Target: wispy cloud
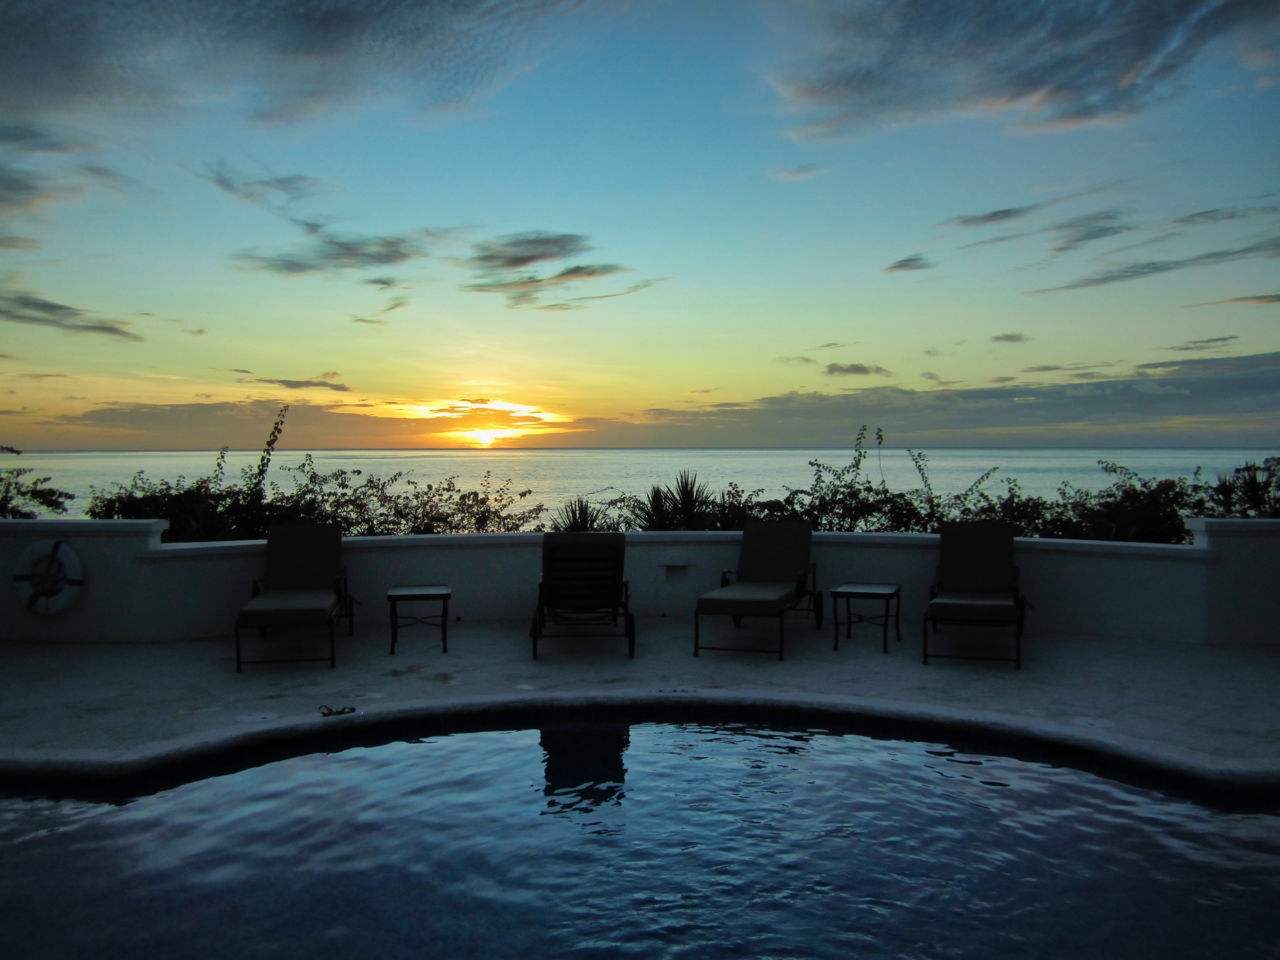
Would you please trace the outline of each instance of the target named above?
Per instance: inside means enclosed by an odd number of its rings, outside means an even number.
[[[1192,352],[1198,352],[1207,350],[1222,349],[1228,344],[1239,339],[1237,335],[1228,335],[1187,341],[1182,344],[1164,348],[1171,351]]]
[[[901,272],[933,269],[936,265],[920,253],[898,260],[884,268],[884,272]]]
[[[519,67],[555,17],[579,8],[573,0],[521,0],[497,4],[460,4],[445,0],[294,0],[288,3],[262,3],[251,0],[167,0],[162,9],[148,0],[34,0],[0,7],[0,114],[20,122],[44,115],[108,109],[175,111],[214,92],[243,91],[251,112],[262,121],[293,121],[311,117],[374,93],[398,95],[425,106],[463,103]]]
[[[339,392],[350,392],[350,387],[337,381],[338,371],[328,371],[310,379],[303,379],[269,378],[257,377],[250,379],[240,378],[236,382],[245,383],[252,383],[279,386],[292,390],[297,390],[315,388],[321,388]]]
[[[777,179],[784,181],[800,181],[812,179],[822,176],[830,172],[830,167],[814,164],[801,164],[792,167],[773,170],[773,176]]]
[[[630,271],[628,267],[607,263],[570,265],[546,276],[532,272],[532,268],[585,254],[593,249],[584,235],[571,233],[555,233],[532,231],[479,242],[473,245],[472,255],[461,262],[477,274],[477,279],[462,288],[472,292],[501,294],[509,309],[576,310],[583,302],[629,295],[647,289],[656,281],[642,281],[622,290],[609,293],[568,297],[558,294],[560,288],[608,278]],[[560,297],[548,303],[540,299],[546,294]]]
[[[129,325],[123,321],[95,318],[86,311],[68,305],[55,302],[29,292],[17,290],[0,290],[0,321],[48,328],[75,334],[93,334],[126,341],[137,342],[144,341],[143,337],[129,329]]]
[[[1027,342],[1031,339],[1018,332],[1007,332],[990,337],[993,342],[1014,343],[1022,343]]]
[[[1265,305],[1280,304],[1280,293],[1243,296],[1214,301],[1194,305],[1199,306],[1227,304]]]
[[[899,3],[853,0],[845,3],[808,5],[814,19],[812,52],[775,78],[776,85],[793,107],[815,117],[796,136],[824,138],[939,114],[1008,111],[1032,121],[1028,126],[1061,127],[1134,116],[1178,90],[1178,81],[1208,48],[1229,37],[1247,66],[1273,55],[1280,25],[1272,0],[1225,0],[1208,7],[1200,0],[1105,0],[1089,4],[1064,4],[1054,0],[992,0],[978,8],[945,0]]]
[[[1276,236],[1241,247],[1208,252],[1178,259],[1138,262],[1088,275],[1060,286],[1031,291],[1033,293],[1045,293],[1102,286],[1198,267],[1215,265],[1238,260],[1280,257],[1280,236]]]
[[[872,364],[854,363],[843,364],[837,363],[832,363],[825,366],[824,374],[831,376],[862,376],[871,375],[890,376],[892,372],[881,366]]]
[[[1280,205],[1258,205],[1256,206],[1242,206],[1207,209],[1175,218],[1173,222],[1178,225],[1191,226],[1209,225],[1232,221],[1245,220],[1260,216],[1270,216],[1280,213]]]
[[[794,355],[792,356],[784,356],[776,358],[778,362],[787,365],[815,365],[817,361],[810,357],[802,355]]]

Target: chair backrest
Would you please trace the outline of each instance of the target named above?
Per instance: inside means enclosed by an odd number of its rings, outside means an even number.
[[[1006,592],[1017,588],[1017,576],[1014,555],[1014,526],[1000,521],[947,522],[940,526],[940,558],[938,570],[939,587],[948,591],[971,592]]]
[[[617,607],[621,603],[625,561],[625,534],[618,532],[560,532],[544,534],[542,546],[542,597],[546,606],[553,609],[590,611]]]
[[[341,528],[335,525],[307,524],[290,524],[271,527],[267,533],[266,564],[264,574],[264,582],[267,589],[331,589],[341,572]]]
[[[812,532],[807,522],[802,520],[785,520],[781,521],[754,521],[744,525],[736,577],[740,581],[769,582],[791,582],[808,574]]]

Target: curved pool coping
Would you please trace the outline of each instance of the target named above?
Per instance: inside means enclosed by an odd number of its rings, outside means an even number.
[[[650,694],[603,693],[476,697],[458,700],[400,702],[333,716],[265,720],[253,727],[223,727],[181,737],[106,750],[0,751],[0,789],[3,793],[122,801],[213,775],[225,774],[292,756],[464,731],[531,728],[549,721],[612,718],[631,723],[658,722],[756,723],[824,729],[888,739],[937,742],[968,751],[1004,755],[1068,766],[1184,795],[1199,802],[1238,809],[1280,810],[1280,764],[1223,759],[1092,728],[1088,722],[1071,725],[989,712],[984,713],[828,696],[763,695],[723,692],[664,691]]]

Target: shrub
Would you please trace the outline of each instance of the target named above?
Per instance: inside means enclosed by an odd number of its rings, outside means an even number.
[[[69,492],[47,486],[51,478],[45,477],[26,479],[33,471],[28,468],[7,467],[0,470],[0,519],[35,519],[41,509],[56,513],[67,513],[67,502],[74,499],[75,495]],[[6,445],[0,445],[0,452],[20,456],[22,451]]]
[[[478,490],[462,490],[452,476],[436,484],[421,484],[400,474],[363,477],[362,471],[339,469],[325,474],[318,470],[308,453],[297,467],[285,469],[292,474],[293,488],[285,489],[267,477],[288,407],[281,408],[256,467],[242,469],[240,484],[225,485],[226,447],[219,452],[212,475],[190,482],[180,476],[175,482],[150,480],[140,471],[126,484],[104,493],[94,489],[87,515],[99,519],[158,518],[170,520],[165,541],[261,539],[272,524],[295,522],[336,523],[346,536],[520,531],[535,523],[544,511],[541,503],[515,509],[532,491],[512,492],[510,479],[494,487],[490,473],[485,473]]]

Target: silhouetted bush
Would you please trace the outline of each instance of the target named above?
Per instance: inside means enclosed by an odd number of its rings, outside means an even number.
[[[97,519],[167,518],[170,525],[161,538],[172,542],[263,538],[270,525],[293,522],[317,522],[337,524],[347,536],[521,531],[536,522],[545,510],[541,503],[515,509],[531,491],[512,492],[510,479],[494,487],[490,474],[486,472],[478,490],[461,490],[452,476],[436,484],[421,484],[400,474],[364,477],[361,470],[319,471],[308,453],[297,467],[285,469],[292,474],[293,487],[285,490],[267,476],[288,406],[280,410],[256,467],[242,469],[240,484],[225,484],[225,447],[218,455],[212,475],[190,482],[180,476],[175,482],[150,480],[141,470],[126,484],[104,493],[94,489],[87,516]]]
[[[997,519],[1011,523],[1020,536],[1175,543],[1188,541],[1187,518],[1280,518],[1280,456],[1244,465],[1209,482],[1200,478],[1143,478],[1124,466],[1103,459],[1098,466],[1115,480],[1101,491],[1083,491],[1064,482],[1055,498],[1025,495],[1015,478],[1002,478],[1003,490],[988,489],[996,470],[986,471],[960,493],[942,495],[934,491],[924,453],[908,451],[921,483],[914,489],[896,491],[866,475],[867,426],[857,432],[850,462],[839,467],[812,459],[813,482],[777,498],[761,499],[762,490],[746,491],[733,482],[718,494],[692,471],[681,471],[670,486],[655,484],[643,495],[620,494],[597,504],[578,496],[558,509],[547,524],[554,530],[739,530],[750,520],[804,518],[815,531],[866,532],[935,532],[943,521]],[[212,474],[197,480],[150,480],[141,471],[127,484],[102,493],[95,489],[86,515],[95,518],[164,518],[170,525],[163,538],[173,541],[257,539],[274,523],[310,521],[337,523],[347,536],[542,530],[543,504],[524,504],[530,490],[512,491],[510,479],[495,486],[488,472],[474,491],[458,488],[455,476],[432,485],[405,478],[402,473],[365,477],[360,470],[319,471],[309,453],[293,468],[291,489],[268,480],[268,471],[288,408],[281,408],[256,466],[243,468],[239,484],[225,482],[226,448],[219,453]],[[24,481],[25,470],[0,470],[0,517],[35,517],[22,503],[64,513],[73,495],[44,486],[49,478]],[[875,430],[876,446],[883,447],[883,431]]]
[[[0,470],[0,519],[35,519],[40,509],[56,513],[67,513],[67,501],[74,499],[74,494],[47,486],[51,478],[47,477],[26,479],[33,471],[29,468],[7,467]],[[6,445],[0,445],[0,452],[21,456],[21,451]]]

